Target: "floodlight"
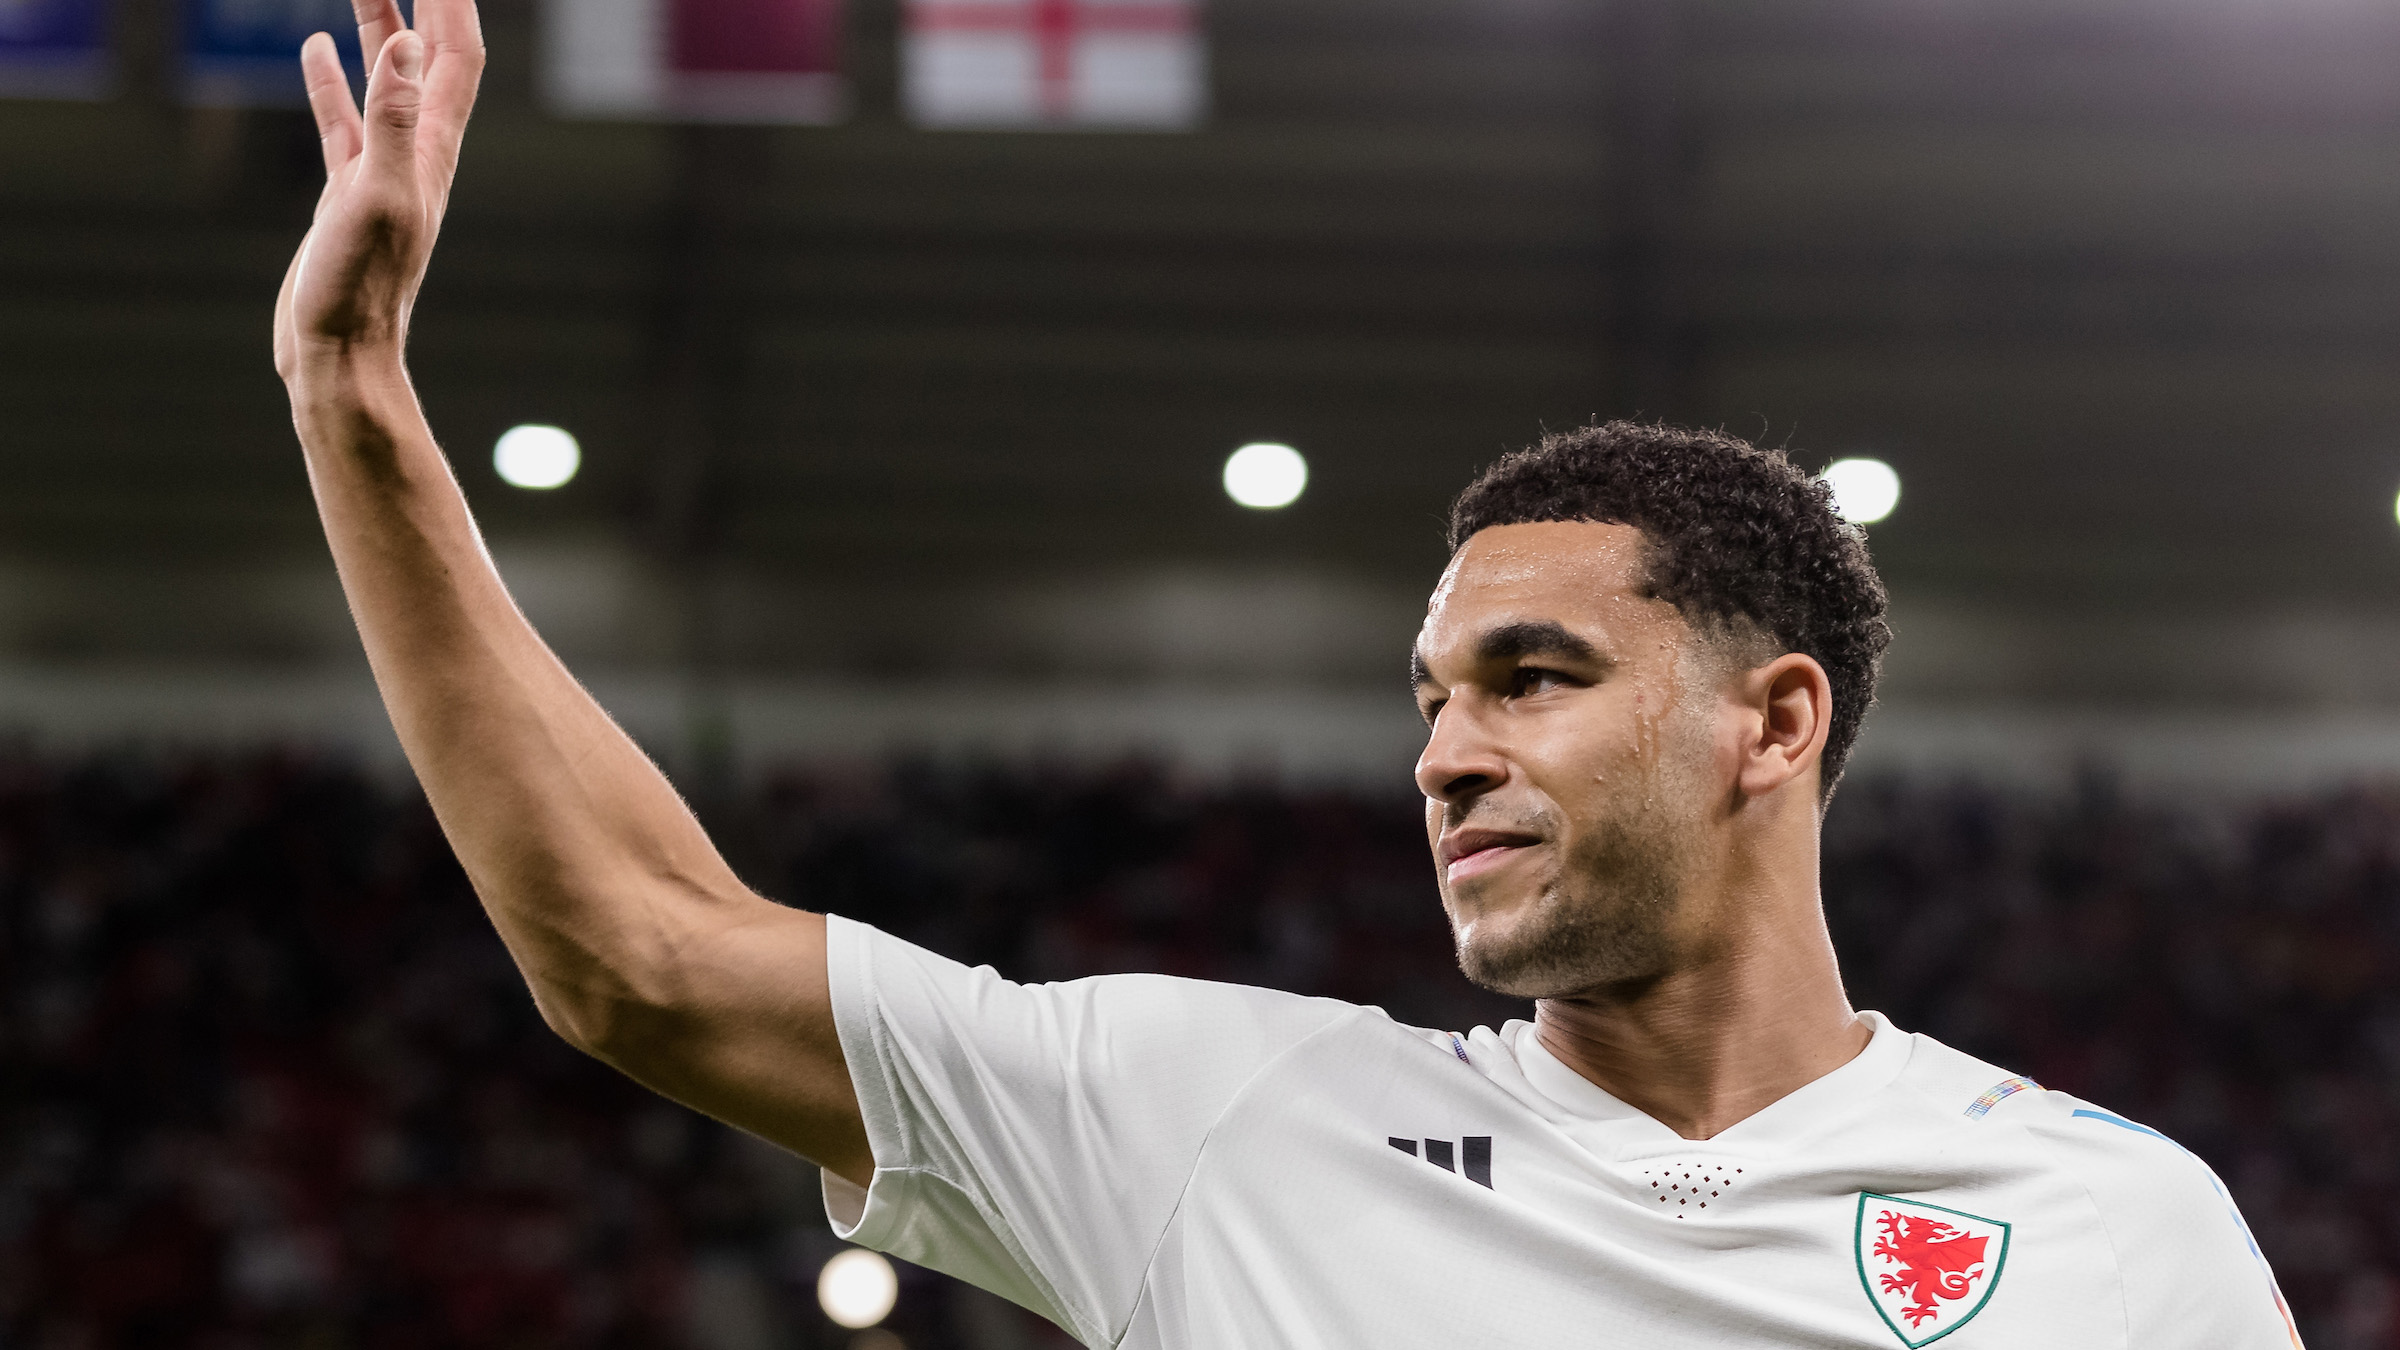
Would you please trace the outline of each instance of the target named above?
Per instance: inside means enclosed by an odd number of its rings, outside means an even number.
[[[1824,470],[1820,477],[1832,487],[1834,509],[1844,520],[1861,525],[1878,522],[1891,515],[1899,498],[1901,489],[1899,477],[1890,465],[1874,458],[1856,457],[1837,460]]]
[[[889,1315],[895,1305],[898,1291],[897,1274],[887,1258],[863,1248],[848,1248],[829,1259],[821,1271],[817,1285],[819,1304],[827,1317],[842,1327],[856,1329],[871,1327]]]
[[[521,488],[537,490],[554,489],[573,479],[580,466],[580,447],[575,437],[560,427],[530,424],[514,427],[500,437],[494,449],[494,465],[502,480]]]
[[[1237,504],[1256,509],[1274,509],[1288,506],[1302,494],[1309,476],[1305,459],[1292,446],[1275,443],[1251,443],[1235,451],[1224,464],[1223,482],[1226,492]]]

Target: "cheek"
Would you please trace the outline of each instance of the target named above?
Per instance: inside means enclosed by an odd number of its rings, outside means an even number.
[[[1557,804],[1570,820],[1662,808],[1697,781],[1712,778],[1733,745],[1715,719],[1663,697],[1653,688],[1633,688],[1612,708],[1550,738],[1522,763],[1530,782]]]
[[[1571,822],[1636,788],[1643,775],[1642,755],[1634,727],[1621,715],[1606,721],[1598,720],[1560,729],[1517,758],[1527,785]]]

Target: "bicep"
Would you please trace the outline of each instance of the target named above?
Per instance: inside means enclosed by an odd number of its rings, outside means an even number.
[[[827,925],[823,915],[786,908],[761,899],[688,938],[674,957],[674,973],[668,994],[628,1016],[631,1023],[603,1057],[645,1085],[683,1104],[784,1147],[857,1184],[867,1185],[875,1165],[834,1022],[827,969]]]

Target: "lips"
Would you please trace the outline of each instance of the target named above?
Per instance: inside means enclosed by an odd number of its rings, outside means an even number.
[[[1438,843],[1437,854],[1444,867],[1446,878],[1454,882],[1504,866],[1528,849],[1542,842],[1539,836],[1524,833],[1468,827],[1445,834]]]

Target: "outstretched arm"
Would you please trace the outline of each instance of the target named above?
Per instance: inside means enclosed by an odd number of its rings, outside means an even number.
[[[831,1018],[823,917],[777,907],[740,884],[665,779],[562,666],[511,602],[416,400],[402,359],[408,320],[445,207],[484,58],[474,0],[419,0],[416,31],[405,28],[393,0],[354,0],[371,69],[362,118],[328,36],[312,37],[301,55],[329,175],[312,227],[287,273],[276,311],[275,352],[333,555],[387,709],[441,824],[551,1026],[573,1043],[665,1094],[786,1146],[863,1185],[874,1166]]]

